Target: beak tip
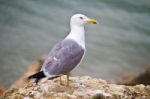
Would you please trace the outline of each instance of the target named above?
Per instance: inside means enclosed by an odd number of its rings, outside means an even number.
[[[89,19],[88,23],[93,24],[97,24],[97,21],[93,19]]]
[[[96,21],[94,22],[93,23],[93,24],[97,24],[97,21]]]

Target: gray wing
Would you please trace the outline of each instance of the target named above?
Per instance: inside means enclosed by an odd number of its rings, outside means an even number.
[[[52,49],[43,65],[43,67],[45,71],[46,72],[51,75],[65,74],[65,73],[69,72],[75,67],[76,67],[81,60],[84,54],[84,49],[74,41],[69,39],[65,40],[64,40],[59,43]]]

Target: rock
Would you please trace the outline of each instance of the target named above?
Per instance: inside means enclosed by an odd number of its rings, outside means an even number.
[[[46,56],[45,55],[41,57],[35,62],[30,66],[29,67],[26,73],[20,78],[19,77],[19,81],[18,79],[14,84],[11,85],[10,89],[13,88],[21,88],[25,86],[28,82],[27,77],[35,73],[40,71],[41,68]]]
[[[108,84],[105,80],[94,78],[88,76],[76,77],[70,77],[70,85],[68,86],[66,86],[66,76],[62,76],[61,78],[62,80],[62,84],[60,84],[60,78],[56,78],[52,80],[47,80],[44,82],[40,82],[40,83],[36,85],[34,82],[34,80],[31,80],[25,87],[21,88],[13,88],[7,91],[3,96],[3,98],[10,99],[150,99],[150,86],[145,86],[141,84],[142,85],[130,86],[120,85],[112,84]]]
[[[134,76],[132,75],[126,76],[121,79],[118,79],[113,82],[117,84],[108,84],[105,80],[94,78],[88,77],[90,76],[74,77],[70,77],[70,85],[66,87],[66,76],[62,76],[61,78],[62,80],[62,84],[60,84],[60,78],[57,78],[52,80],[48,80],[40,83],[36,85],[32,79],[30,82],[27,79],[28,76],[40,71],[42,65],[45,59],[45,56],[41,57],[39,60],[31,65],[28,69],[26,73],[17,81],[12,85],[10,89],[5,92],[4,88],[0,86],[0,96],[1,94],[0,99],[150,99],[150,86],[147,85],[150,84],[149,80],[150,76],[150,68],[145,71],[138,76]],[[127,84],[125,85],[116,85],[118,84]],[[128,85],[133,85],[135,86],[126,86]],[[137,84],[139,84],[140,85],[135,85]]]
[[[5,90],[4,86],[0,85],[0,96],[2,96],[4,94]]]
[[[116,79],[110,82],[112,82],[113,83],[127,85],[135,85],[139,84],[150,85],[150,67],[149,67],[147,68],[146,68],[144,72],[140,73],[138,76],[130,75],[124,76],[120,78]]]

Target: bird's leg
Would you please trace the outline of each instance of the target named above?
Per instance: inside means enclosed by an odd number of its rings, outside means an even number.
[[[69,82],[70,72],[68,72],[67,74],[66,72],[67,82],[67,86],[69,86]]]
[[[60,85],[64,84],[62,82],[61,75],[59,78],[60,81]]]

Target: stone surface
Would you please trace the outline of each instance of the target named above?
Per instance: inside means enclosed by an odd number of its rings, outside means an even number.
[[[141,84],[142,85],[131,86],[119,85],[113,84],[109,84],[104,80],[100,79],[92,78],[88,76],[76,77],[70,77],[70,85],[68,86],[66,86],[66,76],[62,76],[61,78],[62,80],[62,84],[60,84],[60,78],[58,78],[51,80],[47,80],[36,85],[34,82],[34,80],[31,80],[25,87],[21,88],[13,88],[7,91],[3,96],[4,99],[6,98],[7,99],[150,99],[150,86],[145,86]]]
[[[44,55],[39,58],[39,59],[29,66],[27,67],[29,67],[24,75],[19,78],[16,82],[11,85],[10,89],[13,88],[21,88],[25,86],[28,82],[28,80],[26,78],[31,75],[40,71],[43,63],[44,61],[46,56]]]
[[[4,86],[0,85],[0,96],[2,96],[4,94],[5,90]]]
[[[115,79],[112,81],[110,82],[117,84],[130,85],[134,86],[132,85],[142,84],[146,85],[150,85],[150,66],[147,68],[142,72],[137,75],[138,76],[133,75],[129,74],[131,75],[124,76],[117,79]]]

